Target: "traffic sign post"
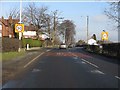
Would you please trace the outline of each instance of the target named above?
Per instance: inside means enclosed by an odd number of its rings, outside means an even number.
[[[18,33],[19,33],[19,40],[21,40],[22,34],[24,31],[24,24],[15,24],[15,32]]]
[[[22,23],[18,24],[15,24],[15,32],[18,33],[19,33],[19,39],[20,41],[22,37],[22,33],[24,32],[24,24],[20,24]],[[17,51],[21,52],[20,51],[21,44],[19,40],[19,50]]]
[[[19,33],[19,49],[18,50],[20,53],[21,49],[20,50],[21,47],[21,42],[20,41],[22,37],[22,32],[24,32],[24,23],[23,25],[21,21],[22,15],[22,0],[20,0],[20,20],[19,24],[15,24],[15,32],[18,33]]]

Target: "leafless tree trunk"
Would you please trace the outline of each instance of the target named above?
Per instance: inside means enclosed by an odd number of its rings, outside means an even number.
[[[64,20],[62,24],[60,26],[60,30],[61,34],[63,34],[65,38],[65,42],[68,46],[68,44],[72,44],[74,42],[75,38],[74,39],[75,31],[75,25],[72,21],[68,20]]]

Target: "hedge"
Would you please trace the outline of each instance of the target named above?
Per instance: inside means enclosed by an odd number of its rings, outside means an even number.
[[[19,40],[14,38],[2,37],[2,52],[16,51],[18,51],[20,41]]]
[[[101,44],[102,48],[100,48],[99,44],[98,46],[96,45],[86,45],[84,46],[87,51],[98,53],[105,55],[110,56],[116,57],[120,59],[120,43],[111,43],[107,44]]]
[[[23,38],[22,41],[22,46],[24,49],[27,45],[28,43],[30,47],[41,47],[42,46],[42,42],[40,40],[28,39]]]

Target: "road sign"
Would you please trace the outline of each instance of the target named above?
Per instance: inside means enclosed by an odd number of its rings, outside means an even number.
[[[108,32],[102,32],[101,34],[102,40],[108,40]]]
[[[15,31],[16,33],[20,32],[24,32],[24,24],[15,24]]]

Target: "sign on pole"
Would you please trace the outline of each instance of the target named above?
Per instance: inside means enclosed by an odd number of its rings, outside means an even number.
[[[104,32],[104,30],[101,34],[101,37],[104,42],[106,40],[107,42],[108,38],[108,32]]]
[[[20,32],[24,32],[24,24],[15,24],[15,31],[16,33]]]

